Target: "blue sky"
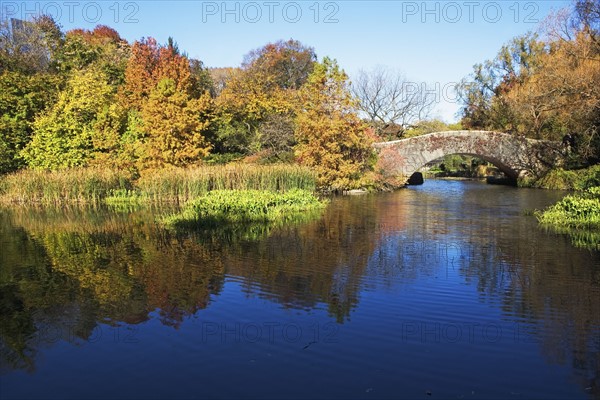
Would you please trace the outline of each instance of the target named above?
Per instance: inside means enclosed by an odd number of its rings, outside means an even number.
[[[453,84],[470,73],[474,64],[494,57],[501,46],[513,37],[536,29],[549,12],[570,5],[569,0],[523,1],[514,0],[478,1],[474,0],[456,1],[288,1],[284,0],[248,1],[129,1],[125,0],[9,1],[0,0],[0,11],[3,17],[26,18],[41,11],[51,14],[67,30],[75,27],[92,28],[98,24],[110,25],[130,42],[149,35],[164,44],[170,35],[178,42],[180,49],[201,60],[209,67],[238,66],[247,52],[279,39],[295,39],[314,48],[319,57],[328,56],[336,59],[351,77],[359,70],[385,66],[401,71],[412,82],[423,84],[437,96],[438,102],[435,114],[448,122],[454,121],[459,105],[454,101]]]

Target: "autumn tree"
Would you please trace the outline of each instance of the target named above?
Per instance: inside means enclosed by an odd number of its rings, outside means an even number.
[[[257,74],[268,79],[264,84],[268,92],[270,87],[277,87],[283,89],[298,89],[306,82],[316,60],[316,55],[313,49],[304,45],[298,41],[291,39],[287,41],[279,41],[274,43],[270,43],[259,49],[253,50],[244,57],[242,68],[252,74]]]
[[[219,111],[219,128],[217,133],[216,142],[217,149],[221,152],[236,152],[248,154],[255,153],[261,150],[261,126],[270,115],[279,114],[289,114],[294,108],[296,94],[295,91],[287,91],[275,86],[270,88],[265,84],[269,79],[261,74],[249,74],[243,70],[234,70],[225,88],[217,99],[217,104]]]
[[[192,92],[193,97],[200,97],[205,93],[209,93],[213,99],[217,95],[214,81],[212,76],[208,68],[206,68],[203,62],[199,60],[195,59],[190,59],[190,71],[192,76],[193,94]]]
[[[463,129],[462,124],[460,123],[449,124],[439,119],[429,119],[421,121],[414,126],[405,133],[405,137],[413,137],[431,133],[446,131],[455,131]]]
[[[136,159],[140,168],[171,166],[182,166],[196,162],[208,153],[210,145],[206,139],[210,134],[209,129],[212,123],[213,102],[206,83],[200,79],[202,66],[197,63],[193,63],[180,53],[175,42],[171,39],[165,46],[159,46],[154,39],[148,38],[133,44],[125,75],[125,85],[120,95],[123,104],[129,108],[127,128],[124,136],[128,144],[125,151],[132,159]]]
[[[210,125],[210,96],[205,95],[197,99],[192,98],[182,91],[177,89],[175,81],[170,78],[163,78],[151,92],[148,101],[144,104],[141,114],[145,128],[145,134],[140,151],[140,163],[145,167],[183,166],[195,163],[200,159],[208,154],[211,145],[205,140],[204,132]]]
[[[240,69],[227,71],[227,79],[221,83],[222,88],[217,101],[221,121],[216,140],[217,150],[222,152],[233,151],[248,154],[266,150],[275,155],[290,151],[294,141],[292,128],[297,100],[297,91],[306,81],[313,68],[316,58],[314,50],[294,40],[270,43],[259,49],[252,51],[244,57],[244,61]],[[280,130],[272,129],[276,125],[285,129]]]
[[[576,150],[583,159],[598,159],[600,154],[600,73],[600,55],[595,50],[593,38],[583,32],[578,32],[573,40],[555,42],[551,44],[551,51],[542,58],[539,73],[528,77],[520,84],[508,92],[504,96],[514,115],[517,131],[530,137],[560,141],[566,133],[574,134],[577,138]]]
[[[66,33],[64,43],[57,55],[57,67],[63,74],[67,74],[71,71],[86,68],[93,64],[108,76],[109,82],[116,86],[122,84],[124,80],[125,69],[130,53],[130,47],[127,41],[122,38],[115,29],[102,25],[98,25],[93,30],[77,29],[72,30]]]
[[[572,25],[585,34],[592,40],[593,44],[596,48],[600,48],[600,3],[596,0],[576,0],[574,3],[574,10],[572,20]]]
[[[49,53],[52,57],[48,69],[54,72],[56,77],[65,82],[60,88],[56,103],[51,104],[44,113],[38,113],[30,125],[32,130],[31,139],[18,154],[32,167],[52,169],[63,168],[94,163],[111,166],[115,165],[121,145],[121,135],[124,129],[124,111],[116,100],[117,87],[123,82],[125,65],[129,52],[129,45],[114,29],[99,25],[92,31],[78,29],[70,31],[65,35],[53,33],[51,19],[44,19],[44,38],[61,39],[60,44]],[[39,71],[31,76],[41,76]]]
[[[459,88],[464,103],[462,123],[468,128],[479,128],[499,130],[533,138],[560,141],[567,133],[576,137],[575,145],[568,145],[572,162],[582,164],[600,162],[600,65],[600,49],[598,38],[600,23],[600,6],[597,1],[575,0],[573,8],[560,10],[548,17],[541,26],[539,34],[530,34],[513,39],[509,44],[503,47],[494,60],[476,66],[474,74],[468,79],[463,80]]]
[[[372,156],[371,144],[366,132],[367,128],[356,114],[356,103],[348,87],[348,77],[344,71],[339,68],[336,61],[325,57],[322,62],[316,64],[306,83],[300,90],[301,107],[297,117],[295,135],[298,143],[295,147],[296,156],[299,163],[313,168],[318,173],[318,185],[326,189],[337,191],[361,186],[363,175],[370,167]]]
[[[222,68],[209,68],[207,71],[209,75],[210,79],[212,83],[212,93],[214,97],[218,97],[225,88],[230,78],[234,75],[235,68],[229,67]]]
[[[25,162],[20,153],[32,138],[33,122],[36,115],[53,104],[64,80],[62,76],[55,74],[56,55],[62,43],[63,35],[55,21],[47,16],[39,16],[30,21],[12,20],[0,20],[0,174],[14,171],[25,166]]]
[[[35,18],[30,21],[26,21],[15,19],[8,20],[0,19],[0,72],[8,70],[31,74],[42,72],[47,72],[54,67],[57,52],[63,44],[64,36],[59,26],[50,16],[43,15]]]
[[[160,56],[159,53],[159,46],[155,39],[151,38],[144,38],[134,43],[131,48],[131,54],[128,60],[125,72],[125,81],[121,93],[122,101],[132,109],[140,110],[143,104],[149,97],[150,93],[158,82],[157,70]]]
[[[475,65],[472,74],[457,85],[457,90],[460,98],[463,103],[462,114],[463,112],[462,124],[468,129],[480,129],[501,130],[507,132],[516,132],[516,127],[503,95],[531,75],[536,73],[540,58],[546,51],[545,45],[536,34],[529,33],[513,39],[502,47],[495,58]]]

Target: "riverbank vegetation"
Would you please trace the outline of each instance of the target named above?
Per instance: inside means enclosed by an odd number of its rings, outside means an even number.
[[[163,203],[183,203],[214,190],[266,190],[276,192],[283,192],[295,189],[314,191],[316,187],[316,174],[308,168],[296,165],[276,165],[230,164],[229,165],[203,166],[192,168],[175,168],[156,171],[146,171],[140,178],[125,170],[112,170],[95,167],[66,169],[61,171],[27,170],[8,175],[0,179],[0,203],[11,204],[23,204],[27,203],[60,205],[73,203],[88,204],[98,204],[106,201],[112,204]]]
[[[538,30],[515,38],[502,47],[495,58],[475,65],[472,74],[461,81],[457,89],[464,105],[462,111],[462,125],[467,129],[481,129],[505,132],[521,137],[563,142],[564,165],[556,166],[536,181],[526,180],[519,182],[521,186],[556,189],[578,190],[579,194],[568,196],[548,210],[536,214],[541,224],[557,231],[569,234],[577,245],[596,248],[600,242],[600,227],[598,223],[599,201],[597,196],[585,191],[600,185],[600,3],[596,0],[574,0],[571,7],[554,12],[540,26]]]
[[[554,171],[532,184],[538,187],[583,189],[597,183],[579,183],[575,175],[600,163],[600,5],[594,0],[574,0],[573,5],[550,16],[537,31],[513,39],[501,48],[495,58],[475,65],[473,73],[456,87],[463,104],[461,122],[450,125],[429,118],[436,101],[433,93],[384,67],[358,73],[351,86],[349,77],[333,58],[317,56],[315,49],[293,39],[273,42],[248,52],[239,67],[209,68],[200,60],[188,57],[172,37],[162,45],[150,36],[130,43],[109,26],[65,31],[49,16],[38,16],[29,21],[0,20],[0,176],[0,195],[4,201],[49,203],[110,201],[115,203],[152,201],[184,202],[216,189],[286,190],[292,188],[336,192],[358,188],[391,190],[403,186],[406,177],[389,175],[398,160],[373,153],[372,142],[404,138],[442,130],[477,129],[500,131],[520,137],[564,141],[564,171]],[[223,179],[212,176],[224,173],[205,170],[206,165],[234,161],[236,165]],[[257,164],[286,164],[256,178]],[[291,171],[307,167],[315,172],[305,183],[305,174]],[[468,165],[471,174],[485,174],[483,167]]]
[[[200,60],[188,58],[172,38],[162,45],[150,37],[129,44],[111,27],[99,26],[92,30],[76,29],[65,32],[49,16],[39,16],[30,21],[0,20],[0,175],[22,171],[48,171],[66,175],[65,180],[72,180],[77,168],[95,168],[119,175],[125,171],[140,179],[139,183],[151,198],[166,193],[154,183],[168,185],[173,169],[191,168],[191,172],[180,172],[172,186],[180,186],[200,165],[230,160],[295,164],[288,169],[307,167],[316,170],[316,184],[322,191],[338,191],[376,184],[375,160],[371,143],[377,138],[357,114],[356,102],[349,90],[349,78],[336,61],[327,57],[318,60],[314,49],[294,40],[273,42],[248,53],[240,67],[209,69]],[[106,196],[104,185],[91,195],[77,186],[53,197],[65,199],[96,198]],[[203,188],[186,187],[181,190],[166,189],[167,196],[180,199],[204,192]],[[290,175],[284,183],[276,172],[270,186],[299,186]],[[133,188],[109,184],[120,195]],[[32,173],[6,178],[10,181],[36,176]],[[215,182],[215,188],[229,186]],[[91,179],[81,177],[87,186]]]
[[[548,173],[536,181],[532,182],[531,187],[547,189],[568,190],[583,191],[596,186],[600,186],[600,165],[596,165],[586,168],[566,170],[562,168],[558,168],[548,171]]]
[[[96,204],[101,202],[113,192],[133,190],[133,180],[131,174],[126,171],[96,168],[76,168],[60,171],[50,171],[30,169],[20,171],[0,178],[0,203],[7,204],[30,204],[57,205],[79,203]]]
[[[209,193],[188,203],[182,211],[164,218],[165,225],[174,228],[210,228],[234,224],[263,223],[283,223],[298,219],[299,216],[310,216],[313,211],[322,209],[327,202],[318,199],[313,193],[305,190],[295,189],[282,193],[262,190],[216,190]]]
[[[578,246],[600,250],[600,186],[589,188],[586,192],[567,196],[557,203],[543,211],[537,211],[535,214],[541,225],[559,233],[568,234],[572,239],[574,244]]]
[[[572,7],[554,12],[540,26],[538,30],[515,38],[502,47],[495,58],[475,65],[473,73],[458,85],[458,92],[464,104],[462,123],[466,129],[479,129],[494,130],[535,139],[563,141],[567,168],[580,168],[596,164],[600,162],[600,56],[600,4],[595,0],[575,0]]]

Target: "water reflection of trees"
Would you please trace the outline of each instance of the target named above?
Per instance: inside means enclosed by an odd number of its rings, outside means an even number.
[[[7,369],[21,369],[32,370],[36,367],[34,361],[39,347],[48,339],[54,341],[61,337],[80,338],[88,338],[96,323],[95,309],[80,297],[73,280],[63,273],[53,270],[42,243],[23,229],[14,226],[4,213],[0,213],[0,291],[0,358],[3,372]]]
[[[228,274],[245,277],[248,292],[280,302],[285,306],[292,308],[309,309],[320,303],[326,304],[331,315],[340,323],[349,316],[351,311],[358,304],[358,294],[368,259],[376,244],[374,213],[378,212],[373,205],[374,197],[365,197],[360,201],[334,200],[334,204],[321,218],[302,224],[281,229],[271,233],[265,240],[249,245],[240,244],[230,247],[225,253]],[[260,289],[254,289],[253,281],[260,283]]]
[[[539,342],[543,353],[549,361],[571,366],[582,386],[597,397],[600,397],[600,268],[600,253],[574,248],[568,238],[556,235],[539,228],[534,217],[526,217],[518,211],[539,208],[540,192],[524,190],[514,193],[494,189],[483,192],[472,190],[456,197],[448,196],[442,200],[440,194],[419,193],[421,206],[410,209],[406,213],[417,213],[429,203],[437,205],[423,218],[411,219],[409,226],[403,233],[418,242],[420,238],[425,248],[435,242],[438,257],[444,257],[444,247],[452,250],[456,258],[447,257],[446,262],[458,268],[465,281],[477,286],[481,300],[500,304],[505,318],[519,326],[519,340]],[[415,261],[428,266],[441,264],[423,262],[423,255]]]
[[[52,332],[52,340],[86,340],[98,324],[138,323],[147,320],[151,312],[156,312],[163,324],[177,328],[185,318],[207,307],[213,295],[220,294],[227,276],[241,277],[247,293],[267,298],[291,308],[311,309],[319,303],[326,304],[332,316],[342,322],[358,302],[358,290],[366,261],[375,244],[369,224],[374,219],[363,214],[375,212],[373,207],[365,207],[349,202],[343,202],[323,218],[297,225],[289,224],[284,227],[251,227],[245,231],[227,229],[208,232],[173,232],[160,228],[151,211],[122,214],[96,210],[13,209],[0,212],[0,238],[3,242],[0,264],[0,280],[2,299],[2,325],[0,329],[2,358],[8,368],[33,368],[36,350]],[[267,239],[257,240],[262,234]]]
[[[512,295],[506,297],[503,307],[506,313],[513,315],[526,322],[523,333],[531,335],[541,342],[543,351],[549,360],[562,364],[570,364],[583,386],[600,398],[600,268],[600,257],[598,253],[574,248],[567,237],[555,236],[538,229],[532,229],[532,224],[526,220],[515,222],[514,228],[518,235],[528,235],[531,246],[510,246],[510,238],[502,235],[496,239],[497,246],[506,249],[498,256],[509,270],[507,282],[499,286],[510,287]],[[553,245],[549,246],[542,244],[550,240]]]
[[[176,237],[160,230],[149,215],[103,214],[92,210],[68,213],[19,209],[0,213],[2,249],[0,284],[2,297],[2,326],[1,330],[2,358],[10,368],[32,368],[37,347],[59,339],[74,341],[89,338],[98,324],[138,323],[147,320],[149,312],[157,310],[163,323],[177,327],[184,317],[206,307],[211,293],[217,293],[223,284],[223,267],[206,248],[192,240]]]
[[[153,212],[111,213],[100,210],[16,210],[0,212],[0,275],[2,312],[0,317],[1,357],[8,368],[33,368],[36,351],[45,336],[69,325],[63,340],[86,340],[99,323],[137,323],[147,319],[154,310],[164,324],[177,327],[188,317],[207,307],[222,290],[228,276],[235,276],[247,295],[261,297],[294,309],[311,309],[324,305],[334,319],[344,322],[358,304],[360,291],[378,283],[391,286],[439,273],[439,268],[452,265],[466,282],[479,288],[481,301],[500,302],[505,318],[521,325],[523,335],[539,340],[548,359],[560,364],[570,363],[584,387],[599,386],[600,269],[600,254],[574,249],[567,239],[539,230],[534,218],[515,214],[513,210],[540,208],[526,191],[504,195],[502,191],[487,190],[485,195],[476,191],[446,195],[407,191],[395,194],[336,199],[322,217],[301,224],[276,227],[254,227],[251,231],[169,232],[155,225]]]
[[[518,327],[515,340],[539,343],[542,352],[550,362],[571,366],[582,387],[597,397],[600,393],[600,271],[600,253],[574,248],[567,238],[551,234],[539,228],[534,217],[525,217],[521,210],[541,209],[541,192],[493,189],[480,192],[475,188],[463,193],[449,193],[409,191],[377,197],[377,224],[380,237],[365,270],[367,284],[389,286],[409,285],[422,277],[439,276],[447,268],[457,270],[464,281],[478,290],[480,301],[499,305],[507,322]]]

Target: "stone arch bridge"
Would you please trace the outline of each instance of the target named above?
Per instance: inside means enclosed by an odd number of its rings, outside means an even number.
[[[395,141],[375,143],[374,146],[379,154],[381,162],[385,169],[387,174],[400,175],[408,178],[429,162],[454,154],[475,156],[493,164],[508,177],[514,181],[523,176],[538,177],[551,167],[559,164],[563,157],[563,148],[561,142],[546,141],[529,139],[504,133],[488,131],[473,131],[463,130],[438,132]]]

